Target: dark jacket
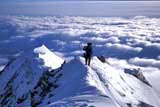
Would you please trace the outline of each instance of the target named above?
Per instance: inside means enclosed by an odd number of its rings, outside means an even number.
[[[87,57],[91,57],[92,55],[92,46],[90,45],[88,45],[84,47],[83,50],[85,50],[85,56]]]

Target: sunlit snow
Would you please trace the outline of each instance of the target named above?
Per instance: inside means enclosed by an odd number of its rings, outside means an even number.
[[[57,17],[36,17],[14,16],[0,16],[0,68],[5,66],[9,61],[13,61],[17,58],[20,63],[14,62],[13,65],[17,64],[17,66],[9,68],[10,74],[6,74],[8,79],[2,77],[0,82],[1,88],[1,92],[4,88],[3,82],[7,82],[17,69],[25,61],[22,56],[28,55],[28,51],[32,49],[33,55],[29,55],[29,61],[33,63],[33,67],[35,63],[43,66],[37,66],[35,74],[41,75],[42,71],[41,67],[44,69],[48,68],[53,69],[57,69],[62,65],[64,60],[67,62],[62,69],[63,75],[59,82],[60,86],[50,94],[55,94],[55,97],[48,98],[49,95],[47,95],[41,105],[46,105],[47,101],[50,101],[49,107],[59,107],[65,104],[70,107],[77,105],[77,107],[84,106],[96,106],[101,99],[101,107],[106,107],[105,104],[109,104],[114,107],[122,106],[126,103],[132,103],[132,107],[136,107],[139,101],[147,102],[147,103],[156,107],[160,106],[159,102],[160,90],[159,84],[160,72],[160,18],[150,18],[142,16],[139,16],[127,19],[128,18],[108,17]],[[81,56],[83,55],[83,46],[88,42],[93,42],[93,57],[90,68],[84,65],[84,60]],[[152,86],[150,87],[143,83],[143,82],[132,76],[123,72],[125,68],[130,69],[139,69],[141,71]],[[24,82],[15,92],[19,97],[23,93],[17,94],[18,91],[27,92],[20,87],[24,86],[27,87]],[[106,57],[106,63],[104,64],[97,59],[96,56],[102,56]],[[85,101],[94,96],[98,99],[93,99],[93,101],[88,100],[88,102]],[[28,71],[28,68],[26,69],[19,68],[22,71]],[[17,83],[21,76],[17,76]],[[33,84],[27,88],[31,89]],[[17,75],[26,75],[21,73]],[[33,49],[38,46],[40,48]],[[36,72],[40,69],[40,73]],[[62,57],[64,58],[57,57],[57,55]],[[29,79],[31,80],[35,78],[34,77]],[[17,84],[13,87],[16,88]],[[58,90],[61,90],[60,94]],[[31,66],[27,63],[29,67]]]

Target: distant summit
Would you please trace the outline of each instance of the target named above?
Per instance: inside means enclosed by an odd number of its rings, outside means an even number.
[[[60,67],[61,65],[62,63],[63,65],[64,60],[56,55],[56,54],[51,51],[44,45],[43,45],[39,47],[34,49],[34,53],[38,55],[39,59],[42,59],[44,63],[44,66],[49,67],[51,67],[51,69],[56,69]]]

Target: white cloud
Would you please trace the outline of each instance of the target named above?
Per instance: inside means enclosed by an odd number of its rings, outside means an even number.
[[[115,43],[116,44],[108,43],[104,45],[108,48],[110,48],[120,50],[125,52],[132,51],[139,52],[143,49],[142,48],[138,47],[132,47],[128,45],[121,44]]]
[[[116,43],[120,42],[119,38],[117,37],[110,37],[106,39],[106,42],[112,43]]]
[[[140,53],[143,55],[143,48],[148,49],[147,47],[153,47],[154,50],[160,49],[160,43],[159,45],[160,35],[159,37],[160,31],[160,18],[155,18],[137,17],[128,19],[122,18],[95,17],[38,17],[25,17],[11,16],[6,17],[0,17],[1,21],[2,21],[1,26],[9,26],[5,29],[9,32],[5,33],[5,37],[10,35],[14,35],[11,37],[6,39],[0,43],[3,48],[8,48],[4,50],[10,50],[11,47],[9,43],[17,44],[18,46],[12,51],[17,52],[17,48],[28,47],[22,42],[20,37],[24,36],[24,38],[30,38],[28,40],[35,41],[39,38],[42,38],[46,45],[52,45],[49,43],[53,43],[53,49],[58,49],[55,51],[60,51],[64,49],[66,54],[75,51],[79,51],[82,49],[79,47],[88,42],[92,42],[97,50],[98,47],[98,52],[96,49],[96,53],[104,54],[104,55],[109,53],[106,53],[107,49],[111,49],[115,52],[119,52],[119,54],[114,53],[114,56],[122,55],[126,55],[130,56],[130,54]],[[74,50],[70,47],[73,43],[75,45]],[[158,58],[159,52],[153,53],[158,55],[154,57]],[[145,57],[152,58],[152,56],[143,56]],[[0,46],[0,55],[2,51]],[[7,40],[7,43],[3,42]],[[74,42],[78,40],[80,42]]]
[[[150,44],[145,45],[147,46],[154,47],[160,50],[160,43],[152,43]]]
[[[129,63],[132,64],[145,67],[149,67],[150,66],[160,68],[160,60],[152,59],[141,58],[135,57],[137,58],[133,58],[129,60]]]

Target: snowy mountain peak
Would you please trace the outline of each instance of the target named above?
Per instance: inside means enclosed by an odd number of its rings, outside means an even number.
[[[65,104],[68,107],[86,107],[84,106],[104,107],[108,106],[109,107],[160,107],[160,98],[156,93],[153,88],[134,76],[129,74],[125,73],[123,69],[114,68],[113,66],[108,63],[102,62],[96,57],[92,58],[90,67],[86,65],[83,57],[77,57],[64,64],[63,65],[64,60],[59,57],[48,49],[44,44],[42,46],[35,48],[28,53],[24,54],[18,58],[6,67],[0,76],[0,86],[0,96],[1,94],[0,102],[1,106],[6,107],[12,105],[16,106],[18,105],[26,107],[28,106],[37,107],[64,107]]]
[[[0,76],[0,86],[1,84],[0,90],[1,100],[0,98],[0,103],[3,105],[9,106],[11,104],[14,106],[16,106],[17,102],[23,102],[18,100],[22,99],[25,101],[26,100],[29,98],[30,94],[38,84],[41,84],[41,81],[47,77],[43,77],[47,75],[61,67],[64,62],[64,60],[52,52],[44,45],[41,46],[27,52],[18,57],[17,59],[11,62],[8,65],[2,72]]]
[[[34,51],[35,53],[44,54],[49,51],[50,51],[44,44],[38,47],[34,48]]]
[[[38,54],[40,59],[43,59],[44,63],[45,66],[50,67],[52,68],[50,69],[56,69],[60,67],[61,65],[62,63],[63,65],[64,60],[56,55],[56,54],[51,51],[44,45],[43,45],[39,47],[38,47],[33,50],[35,54],[36,52]]]

